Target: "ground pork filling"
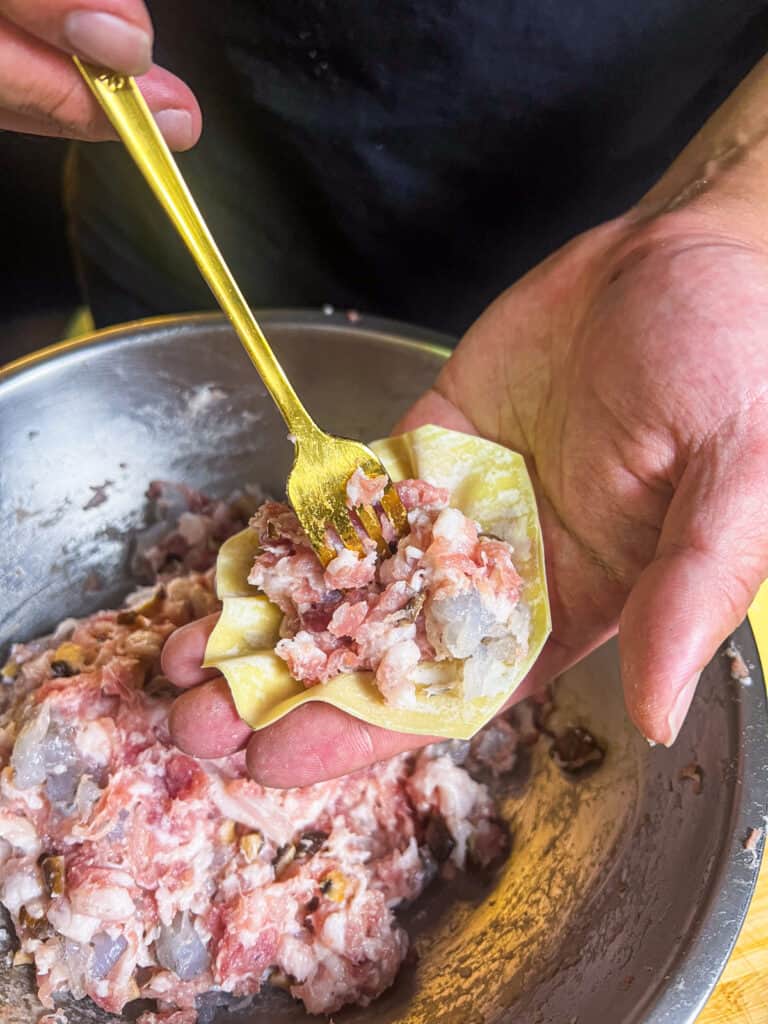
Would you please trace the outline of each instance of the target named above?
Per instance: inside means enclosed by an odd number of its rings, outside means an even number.
[[[250,527],[258,533],[260,549],[248,577],[284,614],[276,653],[287,662],[292,675],[309,686],[326,681],[344,672],[371,671],[387,703],[400,707],[413,707],[419,685],[429,692],[445,686],[459,687],[462,699],[494,695],[506,688],[506,666],[526,655],[530,629],[530,612],[522,596],[522,581],[514,565],[512,545],[481,532],[480,526],[448,503],[449,491],[420,480],[406,480],[395,485],[408,513],[408,534],[399,540],[389,537],[392,557],[378,559],[375,544],[359,529],[366,550],[363,557],[339,546],[337,555],[324,570],[289,506],[267,501],[251,519]],[[365,505],[376,508],[383,494],[386,477],[367,478],[358,470],[347,487],[350,509]],[[441,662],[453,665],[452,673],[430,673],[429,667]]]
[[[330,1013],[347,1003],[367,1004],[391,984],[408,948],[407,936],[394,917],[395,907],[418,896],[438,871],[488,864],[505,852],[505,836],[488,790],[461,765],[466,757],[482,764],[490,740],[488,729],[471,744],[444,744],[385,762],[341,780],[289,791],[266,790],[247,778],[243,754],[201,763],[179,752],[170,741],[166,720],[173,695],[158,666],[162,645],[175,627],[217,608],[210,568],[218,542],[244,525],[243,511],[184,492],[188,507],[170,543],[160,539],[147,550],[161,581],[122,609],[64,622],[52,637],[13,648],[5,669],[0,718],[0,899],[10,913],[20,944],[17,962],[34,961],[42,1004],[52,1008],[58,995],[88,996],[105,1010],[117,1013],[134,998],[156,999],[157,1008],[141,1020],[193,1024],[201,993],[253,995],[269,980],[286,988],[313,1013]],[[421,508],[412,529],[434,538],[421,484]],[[279,513],[294,532],[292,558],[302,557],[300,538],[285,508]],[[505,757],[514,751],[515,736],[504,736]]]

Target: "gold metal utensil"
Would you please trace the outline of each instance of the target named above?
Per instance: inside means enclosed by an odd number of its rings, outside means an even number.
[[[323,564],[327,564],[336,554],[327,532],[332,527],[345,547],[360,553],[364,548],[346,503],[346,487],[350,477],[359,467],[369,476],[387,475],[384,467],[373,451],[361,443],[329,435],[316,425],[300,401],[277,360],[225,262],[133,78],[88,65],[75,57],[74,62],[197,263],[198,268],[230,321],[283,416],[295,443],[295,460],[286,486],[290,503]],[[391,481],[387,482],[381,507],[398,535],[406,532],[407,514]],[[381,556],[389,553],[376,510],[369,505],[355,509],[359,523],[376,543]]]

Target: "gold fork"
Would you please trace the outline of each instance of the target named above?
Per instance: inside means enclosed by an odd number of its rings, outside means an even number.
[[[347,482],[359,467],[368,476],[386,476],[386,470],[374,452],[362,443],[326,434],[315,424],[290,384],[219,251],[164,140],[133,78],[73,60],[194,258],[206,282],[229,319],[284,418],[295,443],[294,464],[287,483],[288,498],[319,559],[326,565],[336,554],[328,529],[333,529],[344,546],[361,554],[364,548],[346,501]],[[398,536],[407,528],[407,515],[393,484],[388,479],[380,506]],[[380,556],[389,553],[378,514],[370,504],[355,508],[357,521],[376,543]]]

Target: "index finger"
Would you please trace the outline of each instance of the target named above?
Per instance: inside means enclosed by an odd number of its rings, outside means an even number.
[[[178,629],[169,637],[163,648],[161,656],[161,665],[163,673],[176,687],[189,688],[216,677],[219,673],[214,669],[205,669],[201,667],[203,662],[208,639],[219,618],[219,612],[204,617]]]

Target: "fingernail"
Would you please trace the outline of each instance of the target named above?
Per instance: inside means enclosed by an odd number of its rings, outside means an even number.
[[[696,671],[681,687],[667,716],[668,734],[667,738],[663,740],[665,746],[670,747],[675,741],[681,729],[694,695],[701,673]]]
[[[74,52],[88,60],[105,67],[129,74],[139,75],[149,70],[152,60],[152,38],[148,32],[112,14],[94,11],[75,11],[67,16],[64,23],[64,31],[67,42]]]
[[[169,145],[173,149],[183,150],[189,148],[193,143],[192,118],[188,111],[177,109],[165,109],[154,115],[161,132]]]

